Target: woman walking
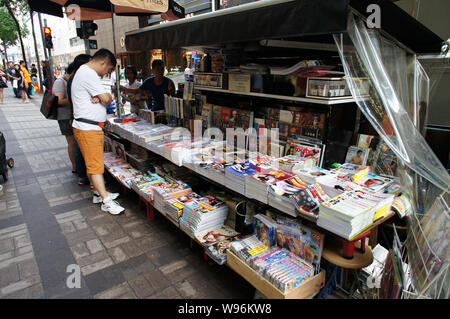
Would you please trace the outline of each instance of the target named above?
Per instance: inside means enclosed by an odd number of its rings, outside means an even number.
[[[26,88],[25,84],[24,75],[20,68],[20,64],[15,64],[14,67],[14,74],[12,77],[14,80],[14,86],[20,93],[21,98],[23,103],[29,103],[29,101],[26,94]]]

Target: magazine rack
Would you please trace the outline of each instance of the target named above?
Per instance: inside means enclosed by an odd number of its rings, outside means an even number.
[[[324,286],[325,280],[325,270],[321,270],[320,273],[309,279],[299,286],[285,293],[281,291],[266,279],[262,277],[254,270],[229,250],[227,250],[227,265],[246,280],[254,287],[269,299],[304,299],[309,298],[316,294]]]

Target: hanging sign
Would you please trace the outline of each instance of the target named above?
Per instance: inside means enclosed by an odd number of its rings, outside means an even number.
[[[111,3],[118,6],[122,6],[134,8],[144,10],[159,12],[164,12],[168,11],[169,7],[169,0],[110,0]]]

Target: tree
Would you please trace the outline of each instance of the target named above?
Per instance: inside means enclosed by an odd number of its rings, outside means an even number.
[[[6,60],[8,60],[7,53],[7,48],[16,45],[18,38],[18,34],[16,26],[14,21],[11,17],[6,9],[2,7],[0,10],[0,21],[3,21],[0,24],[0,40],[5,51]]]
[[[23,37],[28,34],[28,30],[24,23],[21,27],[18,18],[17,20],[17,15],[24,16],[28,13],[29,10],[27,2],[24,0],[0,0],[0,6],[6,9],[10,16],[13,20],[17,31],[21,46],[23,58],[26,64],[26,57],[25,50],[23,42]]]

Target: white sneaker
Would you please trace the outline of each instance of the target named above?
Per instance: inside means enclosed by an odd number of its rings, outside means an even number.
[[[114,200],[110,197],[108,196],[103,202],[101,206],[102,211],[108,212],[113,215],[117,215],[124,211],[126,209],[119,205],[119,203]]]
[[[95,191],[94,193],[93,191],[93,198],[92,202],[95,204],[102,203],[102,198],[98,192],[99,191]],[[109,197],[114,200],[117,199],[120,194],[118,193],[111,193],[107,192]]]

